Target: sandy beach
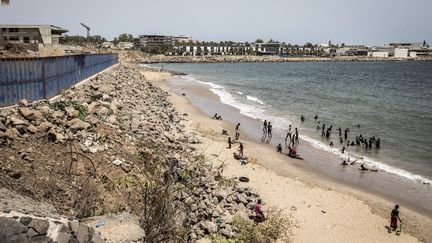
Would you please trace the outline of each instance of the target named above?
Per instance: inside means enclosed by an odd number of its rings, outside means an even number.
[[[238,144],[234,144],[231,149],[227,149],[227,136],[221,135],[222,129],[226,129],[230,135],[234,137],[234,124],[224,121],[213,120],[205,113],[192,105],[188,96],[182,96],[175,93],[167,80],[172,79],[172,75],[165,72],[147,70],[142,72],[146,78],[171,94],[169,99],[180,114],[187,113],[187,129],[197,134],[202,143],[196,147],[216,165],[224,164],[224,175],[228,177],[246,176],[251,179],[247,184],[261,195],[267,209],[274,206],[282,209],[287,214],[291,215],[297,226],[293,231],[293,242],[431,242],[432,236],[432,219],[416,210],[405,207],[401,204],[401,218],[404,223],[403,233],[399,236],[387,233],[390,212],[395,203],[384,197],[341,184],[337,181],[325,177],[305,166],[304,161],[292,159],[283,154],[278,154],[272,146],[256,142],[242,134],[239,140],[245,144],[245,154],[251,163],[243,165],[233,158],[233,153],[237,150]],[[216,96],[209,91],[201,90],[202,95]]]

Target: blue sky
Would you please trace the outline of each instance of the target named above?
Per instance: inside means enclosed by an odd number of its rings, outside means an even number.
[[[143,0],[77,0],[73,1],[59,0],[11,0],[10,6],[0,6],[0,23],[33,24],[54,24],[68,29],[70,35],[86,35],[85,29],[78,23],[83,22],[90,26],[92,35],[98,34],[110,39],[122,33],[130,33],[134,35],[147,34],[186,35],[201,40],[214,40],[253,41],[257,38],[277,40],[295,44],[302,44],[306,42],[319,43],[326,43],[330,40],[335,43],[358,44],[362,43],[371,45],[392,42],[421,42],[425,40],[432,43],[432,13],[432,0],[360,0],[356,1],[344,0],[260,0],[159,0],[155,1]]]

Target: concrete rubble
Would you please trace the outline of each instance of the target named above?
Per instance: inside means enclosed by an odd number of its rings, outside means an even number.
[[[172,199],[180,214],[179,224],[187,230],[188,241],[193,242],[208,235],[220,234],[228,238],[235,234],[236,228],[231,223],[233,216],[237,214],[247,217],[252,211],[254,204],[259,196],[247,188],[242,187],[237,180],[222,178],[220,168],[214,168],[206,162],[205,158],[197,159],[198,154],[193,145],[201,142],[198,137],[186,131],[182,121],[186,118],[177,112],[167,100],[169,94],[144,79],[136,65],[121,64],[111,70],[98,75],[82,85],[67,90],[55,100],[30,103],[24,100],[16,107],[0,110],[0,150],[9,156],[0,161],[0,173],[1,179],[5,178],[3,186],[25,188],[24,181],[34,173],[36,164],[40,156],[36,156],[38,148],[27,150],[21,149],[17,151],[16,147],[20,144],[26,145],[31,140],[51,143],[54,151],[58,146],[67,152],[71,141],[78,143],[76,149],[87,157],[100,156],[105,170],[116,170],[125,175],[138,172],[130,156],[121,156],[117,150],[122,149],[134,151],[137,143],[146,141],[163,150],[170,163],[177,185]],[[16,239],[21,242],[30,242],[36,238],[42,242],[101,242],[104,236],[95,233],[93,228],[75,220],[70,220],[65,223],[56,222],[55,219],[46,220],[24,217],[8,217],[6,213],[0,218],[1,230],[0,241]],[[72,205],[73,194],[73,190],[58,200],[56,207],[62,205],[61,213],[76,212],[64,205]],[[40,191],[33,194],[49,197],[49,191]],[[100,178],[94,182],[102,182],[102,177],[108,175],[91,172]],[[80,193],[81,188],[73,182],[69,185]],[[110,136],[102,133],[104,129],[114,134]],[[18,162],[23,163],[24,167],[14,166]],[[58,151],[55,157],[61,156],[64,152]],[[123,207],[126,211],[133,205],[127,205]],[[94,203],[102,206],[104,202]],[[26,190],[43,190],[38,188]]]

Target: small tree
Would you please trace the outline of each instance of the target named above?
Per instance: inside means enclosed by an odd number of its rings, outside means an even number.
[[[256,39],[255,43],[263,43],[265,42],[261,39]]]

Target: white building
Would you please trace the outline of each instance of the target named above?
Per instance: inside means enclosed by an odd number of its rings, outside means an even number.
[[[409,56],[409,49],[405,48],[395,48],[394,53],[394,57],[397,58],[408,58]]]
[[[120,42],[117,44],[117,48],[122,49],[120,50],[131,49],[135,46],[134,45],[132,42]]]
[[[4,24],[0,24],[0,39],[13,43],[34,44],[38,44],[44,46],[55,46],[61,44],[61,40],[66,36],[61,35],[69,31],[68,30],[52,25],[22,25]]]

